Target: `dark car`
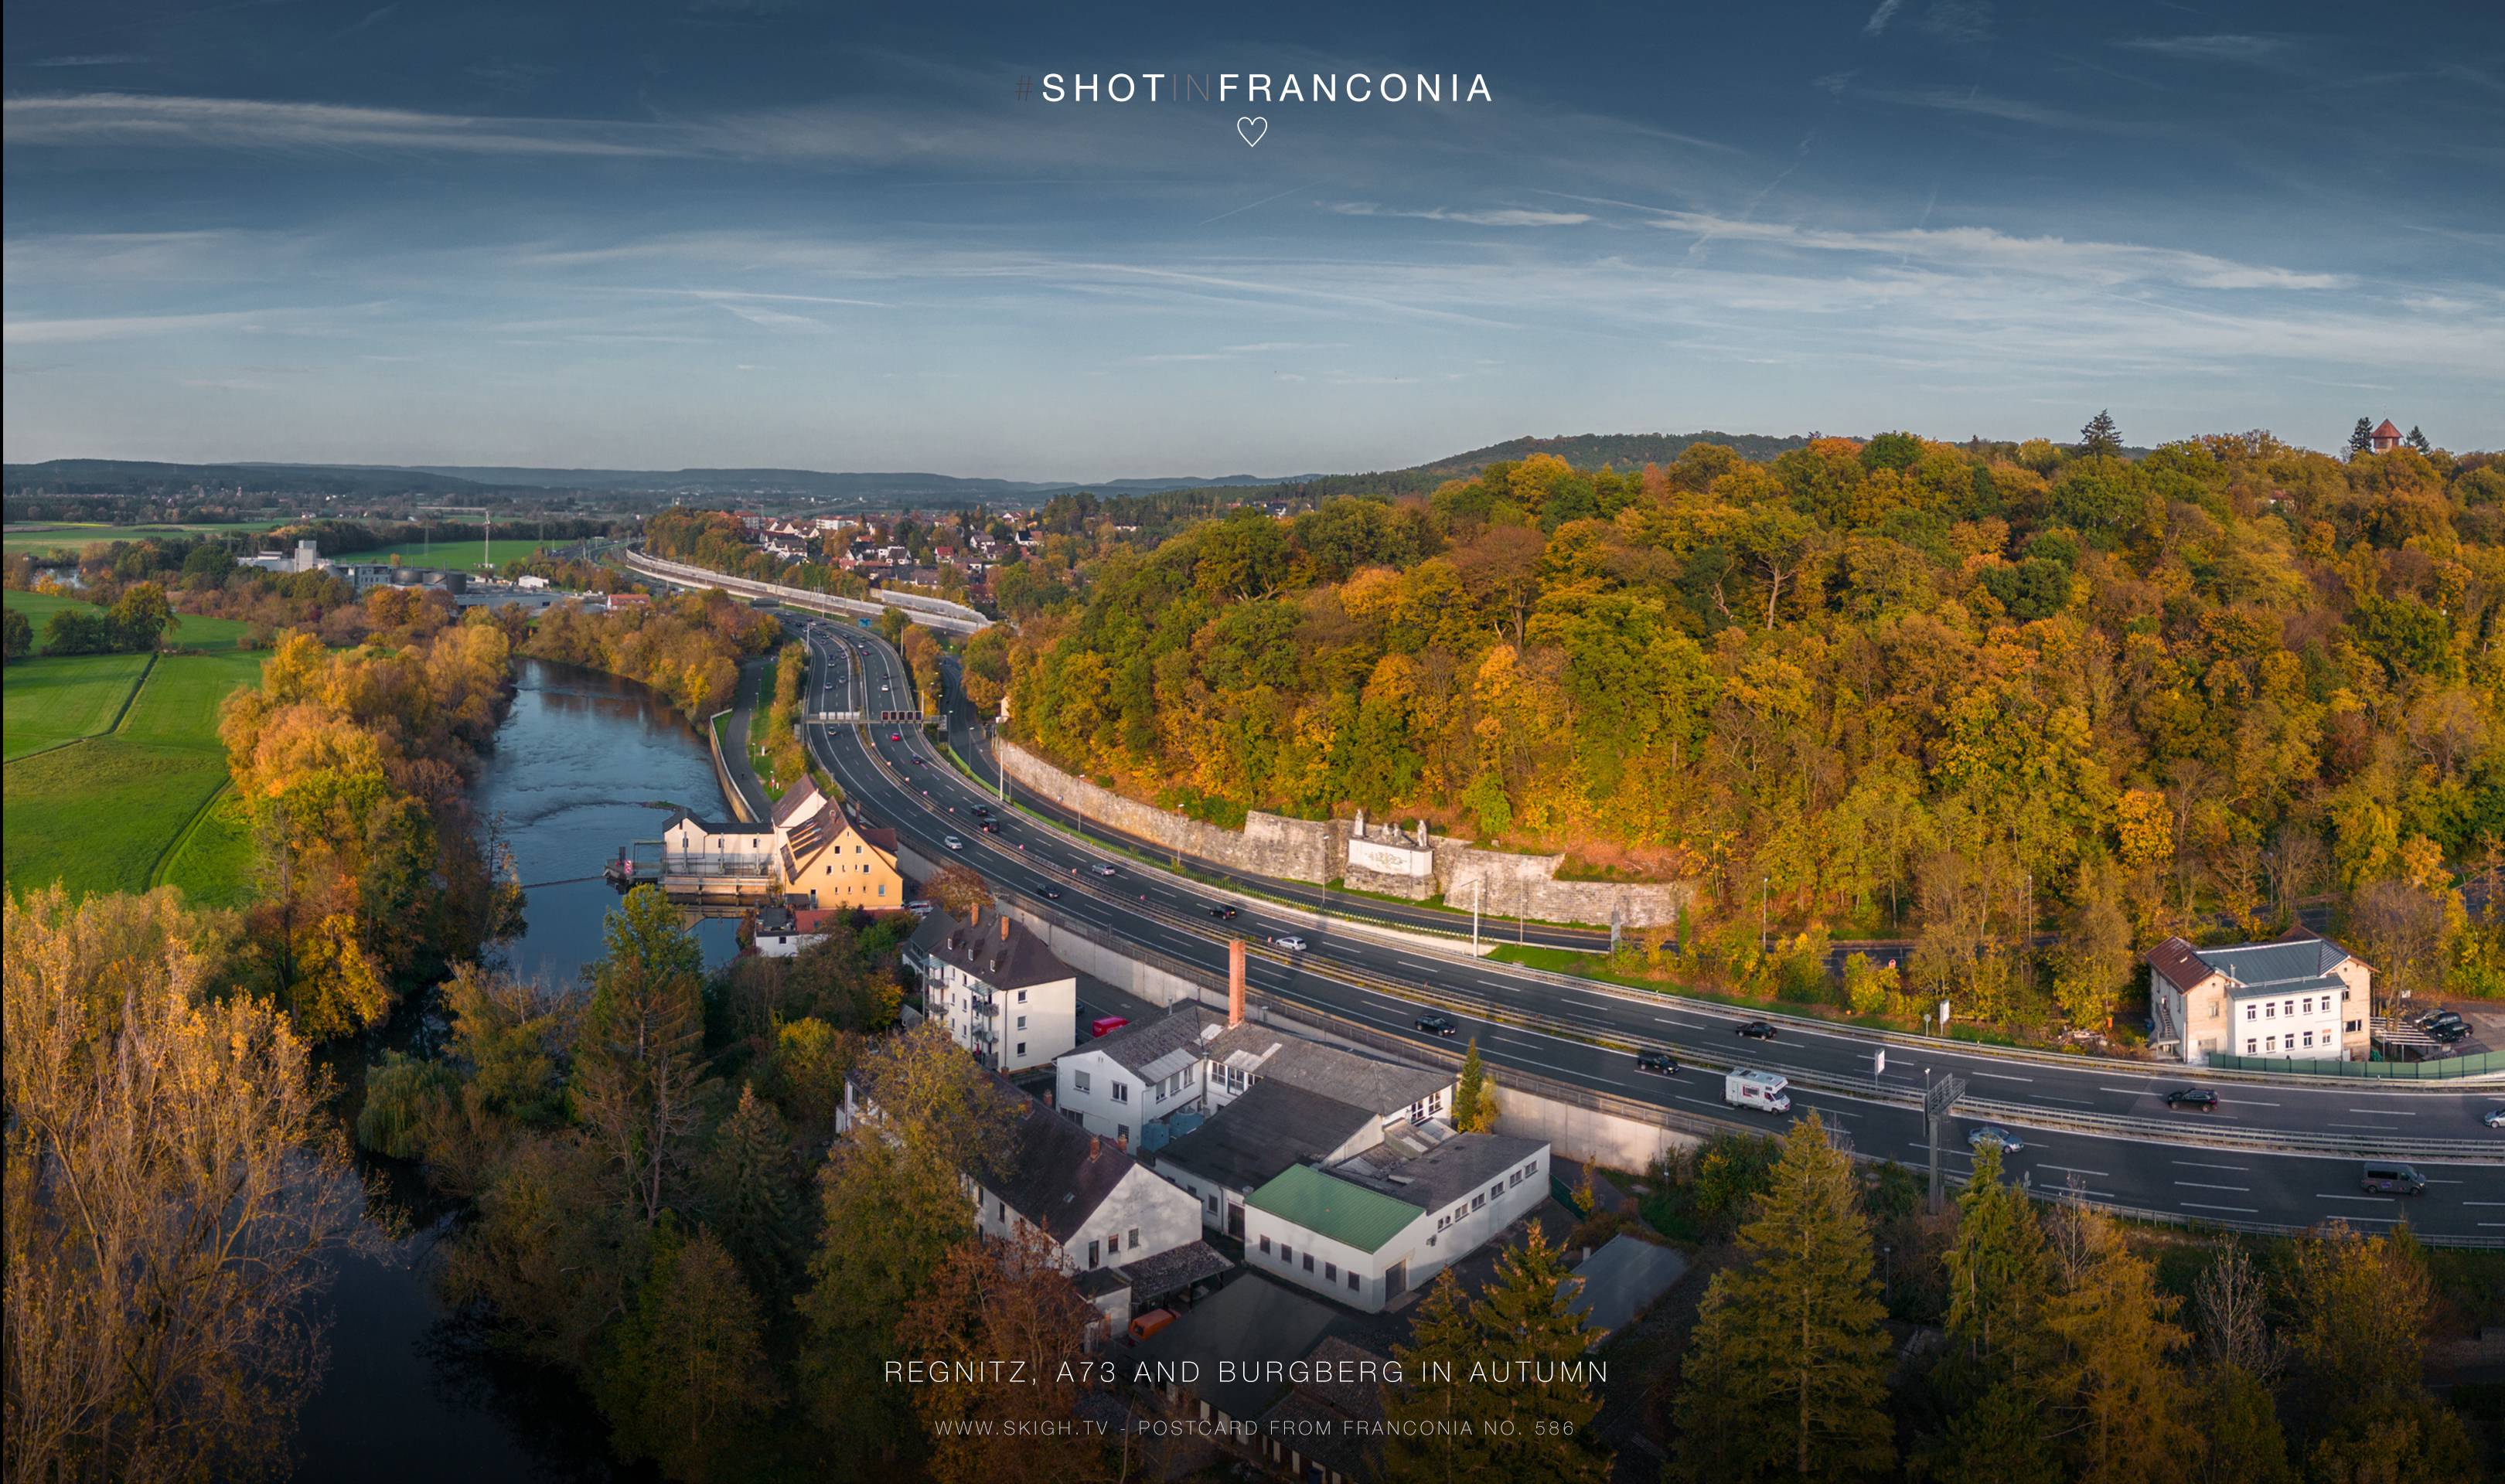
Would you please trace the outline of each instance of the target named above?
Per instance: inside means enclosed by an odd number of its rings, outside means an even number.
[[[2458,1013],[2449,1009],[2438,1009],[2419,1018],[2419,1023],[2426,1028],[2432,1029],[2441,1025],[2462,1023],[2463,1018]]]
[[[2428,1182],[2409,1164],[2390,1161],[2373,1161],[2362,1166],[2360,1184],[2363,1191],[2370,1194],[2412,1195],[2422,1193]]]
[[[1458,1029],[1454,1021],[1443,1016],[1430,1014],[1419,1017],[1414,1022],[1417,1029],[1440,1036],[1454,1036]]]
[[[994,811],[987,806],[981,805],[972,806],[970,812],[979,817],[990,817]]]
[[[1230,920],[1239,916],[1239,910],[1231,905],[1216,905],[1208,909],[1210,916],[1221,920]]]
[[[2442,1044],[2451,1045],[2467,1038],[2471,1034],[2467,1024],[2459,1022],[2436,1026],[2426,1031],[2430,1037]]]
[[[1044,898],[1052,900],[1060,900],[1063,896],[1061,889],[1055,886],[1046,885],[1041,888],[1041,893]]]
[[[1758,1019],[1744,1023],[1734,1028],[1737,1034],[1753,1039],[1772,1040],[1776,1038],[1778,1033],[1776,1026],[1762,1019]]]
[[[980,821],[980,828],[984,833],[995,834],[999,833],[1000,825],[996,820],[985,819]]]
[[[1646,1051],[1637,1053],[1636,1064],[1639,1071],[1667,1076],[1676,1075],[1679,1069],[1676,1061],[1669,1053],[1660,1051]]]
[[[2164,1100],[2170,1109],[2188,1107],[2205,1112],[2214,1112],[2219,1102],[2217,1094],[2210,1089],[2192,1087],[2172,1090],[2165,1094]]]

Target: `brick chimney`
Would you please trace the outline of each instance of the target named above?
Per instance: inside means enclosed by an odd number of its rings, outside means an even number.
[[[1246,1003],[1246,946],[1244,940],[1237,938],[1229,942],[1228,1027],[1240,1026],[1244,1022]]]
[[[970,904],[969,923],[974,925],[979,925],[981,918],[982,903],[978,901]]]
[[[1008,941],[1010,933],[1010,921],[1005,913],[998,915],[999,934],[1000,939],[1004,944]]]

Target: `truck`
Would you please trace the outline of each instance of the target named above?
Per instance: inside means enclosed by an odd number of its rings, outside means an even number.
[[[1727,1106],[1734,1108],[1751,1108],[1774,1114],[1786,1113],[1792,1105],[1787,1091],[1787,1080],[1780,1074],[1753,1070],[1735,1070],[1725,1074],[1724,1100]]]

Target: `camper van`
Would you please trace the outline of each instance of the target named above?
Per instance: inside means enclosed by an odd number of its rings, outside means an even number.
[[[1787,1080],[1780,1074],[1749,1070],[1738,1070],[1725,1074],[1724,1102],[1732,1108],[1750,1108],[1774,1114],[1786,1113],[1792,1105],[1787,1092]]]

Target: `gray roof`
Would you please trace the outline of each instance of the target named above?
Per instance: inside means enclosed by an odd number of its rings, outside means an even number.
[[[1019,1117],[1001,1172],[981,1182],[985,1190],[1061,1243],[1073,1236],[1131,1170],[1141,1166],[1113,1141],[1090,1134],[1078,1123],[1063,1117],[1039,1099],[1012,1092],[1017,1100]]]
[[[1033,933],[995,909],[977,909],[973,920],[961,921],[935,906],[907,941],[907,949],[964,970],[995,989],[1011,989],[1075,978],[1075,972]]]
[[[1688,1268],[1684,1254],[1621,1232],[1596,1252],[1560,1284],[1569,1296],[1569,1308],[1580,1315],[1596,1340],[1625,1326],[1678,1281]]]
[[[1379,1122],[1377,1114],[1285,1082],[1262,1081],[1214,1114],[1196,1129],[1166,1144],[1155,1156],[1158,1166],[1171,1162],[1239,1191],[1257,1189],[1292,1165],[1325,1156]]]
[[[2330,940],[2307,933],[2265,943],[2235,945],[2194,949],[2195,954],[2207,966],[2224,974],[2239,986],[2259,989],[2324,987],[2324,980],[2338,984],[2333,972],[2353,955]]]
[[[1335,1379],[1300,1381],[1262,1420],[1266,1432],[1295,1438],[1294,1447],[1306,1457],[1354,1479],[1373,1477],[1377,1470],[1377,1448],[1371,1429],[1383,1423],[1382,1388],[1374,1382],[1335,1380],[1342,1367],[1358,1367],[1369,1362],[1384,1366],[1386,1358],[1335,1335],[1324,1338],[1305,1360],[1309,1367],[1332,1375]]]
[[[1333,1323],[1336,1313],[1317,1299],[1260,1274],[1247,1272],[1181,1313],[1179,1320],[1136,1348],[1133,1359],[1147,1363],[1192,1361],[1199,1363],[1199,1378],[1186,1388],[1235,1420],[1248,1421],[1260,1416],[1288,1387],[1283,1376],[1261,1374],[1267,1367],[1235,1366],[1233,1380],[1220,1379],[1219,1361],[1283,1360],[1308,1355]]]
[[[1461,1133],[1449,1138],[1424,1154],[1372,1173],[1354,1163],[1335,1168],[1331,1173],[1432,1213],[1497,1182],[1509,1170],[1531,1160],[1547,1144],[1541,1141],[1486,1133]]]
[[[1380,1117],[1397,1113],[1455,1084],[1458,1075],[1451,1071],[1434,1071],[1389,1061],[1292,1037],[1265,1025],[1249,1022],[1224,1031],[1204,1044],[1203,1055],[1223,1065],[1238,1067],[1264,1080],[1277,1080],[1364,1108]]]
[[[1081,1047],[1082,1051],[1104,1053],[1134,1073],[1144,1073],[1153,1063],[1179,1050],[1196,1053],[1205,1028],[1222,1024],[1222,1017],[1195,1003],[1176,1009],[1156,1019],[1134,1022]]]
[[[1133,1289],[1135,1307],[1152,1304],[1194,1284],[1220,1275],[1234,1263],[1202,1239],[1122,1262],[1118,1269]]]

